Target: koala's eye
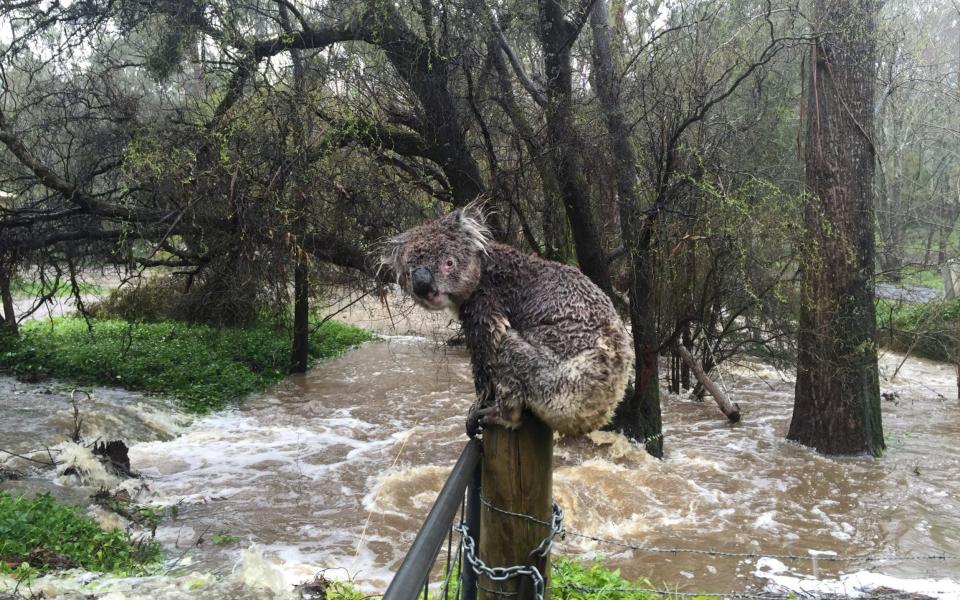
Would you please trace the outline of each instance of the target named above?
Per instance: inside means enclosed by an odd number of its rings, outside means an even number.
[[[455,262],[453,258],[447,258],[445,262],[445,266],[448,268],[453,268],[455,264]]]

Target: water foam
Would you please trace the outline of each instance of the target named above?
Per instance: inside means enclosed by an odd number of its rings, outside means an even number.
[[[885,589],[894,590],[910,594],[919,594],[936,598],[949,599],[960,598],[960,583],[949,578],[933,579],[914,579],[900,578],[873,572],[863,571],[841,575],[835,579],[817,579],[810,576],[794,575],[783,562],[772,558],[765,557],[758,560],[753,575],[768,581],[768,588],[772,591],[780,592],[789,591],[807,596],[814,595],[842,595],[850,597],[871,597],[877,589]]]

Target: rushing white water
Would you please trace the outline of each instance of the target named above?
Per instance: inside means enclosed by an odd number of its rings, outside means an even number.
[[[841,557],[960,554],[960,414],[955,397],[956,373],[948,366],[912,359],[882,389],[897,396],[882,404],[889,449],[883,458],[827,458],[784,440],[792,406],[792,382],[761,366],[724,370],[722,382],[745,414],[742,423],[730,426],[713,405],[670,396],[663,398],[667,457],[659,462],[617,434],[603,433],[557,443],[554,490],[572,534],[556,547],[560,553],[598,556],[630,577],[643,576],[676,590],[717,592],[770,589],[856,591],[855,580],[895,588],[954,593],[960,584],[958,560],[818,560],[816,581],[810,550],[833,552]],[[467,358],[463,350],[438,346],[421,338],[399,337],[368,344],[246,401],[243,406],[182,424],[183,417],[159,400],[95,389],[92,408],[84,412],[86,426],[106,436],[138,441],[129,452],[133,467],[147,477],[139,501],[178,506],[177,517],[167,520],[156,533],[178,565],[169,575],[137,579],[47,577],[38,583],[49,597],[110,592],[109,598],[156,597],[251,598],[292,596],[293,586],[323,571],[328,578],[350,578],[369,591],[382,591],[404,554],[464,442],[463,419],[473,394]],[[45,431],[63,436],[73,419],[66,394],[52,394],[47,406],[21,402],[34,388],[7,380],[3,384],[23,393],[7,398],[0,447],[21,449]],[[711,549],[751,556],[707,555],[639,550],[628,546]],[[239,536],[240,543],[218,546],[210,541],[215,533]],[[889,378],[901,357],[883,357],[883,373]],[[771,559],[769,555],[799,555],[803,560]],[[26,482],[6,482],[5,487],[25,490]],[[613,545],[573,534],[613,540]]]

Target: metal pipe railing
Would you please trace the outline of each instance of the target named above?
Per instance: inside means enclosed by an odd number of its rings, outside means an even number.
[[[383,596],[383,600],[413,600],[418,597],[426,584],[432,567],[445,539],[450,533],[454,518],[463,501],[466,488],[477,475],[481,454],[481,448],[478,440],[472,439],[466,445],[397,572]],[[479,502],[476,502],[476,511],[479,516]],[[465,593],[465,589],[463,599],[471,599]],[[476,535],[471,525],[471,534]],[[479,518],[476,524],[479,530]]]
[[[467,488],[467,494],[464,519],[469,535],[475,540],[479,540],[480,535],[481,485],[481,461],[478,461],[474,469],[473,477]],[[477,574],[470,565],[464,565],[461,560],[460,574],[462,586],[460,600],[477,600]]]

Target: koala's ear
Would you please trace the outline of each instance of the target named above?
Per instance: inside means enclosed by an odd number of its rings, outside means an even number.
[[[378,272],[383,268],[386,267],[393,271],[394,276],[398,278],[402,270],[402,251],[404,246],[408,240],[408,231],[382,241],[379,247],[380,258]]]
[[[485,252],[490,239],[490,232],[486,224],[486,219],[483,208],[484,198],[479,198],[454,212],[453,217],[458,227],[465,233],[467,237],[477,250]]]
[[[488,198],[482,195],[457,210],[458,220],[461,224],[467,220],[471,220],[486,228],[486,222],[487,204]]]

